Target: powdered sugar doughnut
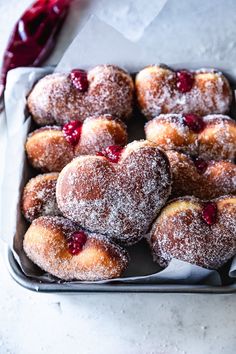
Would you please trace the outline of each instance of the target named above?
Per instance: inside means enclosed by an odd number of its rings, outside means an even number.
[[[100,151],[104,150],[107,146],[116,145],[123,146],[127,144],[128,139],[127,128],[125,124],[120,120],[108,114],[100,116],[92,116],[87,118],[83,123],[80,137],[74,148],[74,152],[75,156],[84,155],[93,155]]]
[[[119,151],[119,157],[117,150],[108,152],[107,156],[83,156],[76,158],[62,170],[59,176],[57,186],[57,201],[60,209],[65,216],[91,231],[96,231],[115,239],[124,244],[133,244],[142,238],[145,234],[161,208],[165,203],[170,194],[171,184],[171,175],[168,160],[164,152],[160,150],[152,143],[145,141],[135,141],[125,147],[123,151]]]
[[[152,65],[145,68],[138,73],[135,81],[136,93],[139,106],[144,115],[150,120],[161,113],[175,113],[186,114],[190,112],[200,115],[206,115],[214,113],[219,113],[223,114],[229,111],[230,106],[232,99],[232,92],[228,81],[222,73],[213,69],[200,69],[192,72],[186,70],[174,71],[169,68],[162,66]]]
[[[28,136],[25,148],[30,163],[34,167],[43,171],[59,171],[76,156],[83,155],[93,155],[111,145],[126,145],[128,137],[126,125],[120,120],[109,115],[104,115],[102,116],[96,116],[88,117],[83,123],[76,121],[71,121],[62,128],[55,126],[47,126],[36,130]]]
[[[22,199],[22,210],[23,214],[27,220],[31,222],[40,216],[45,215],[59,215],[61,214],[57,206],[56,197],[56,184],[59,173],[48,173],[39,175],[31,179],[26,185],[23,192]]]
[[[62,168],[72,160],[74,156],[74,151],[73,147],[65,138],[60,127],[54,126],[47,126],[36,130],[29,134],[26,141],[25,148],[28,159],[31,165],[35,168],[40,170],[44,172],[58,172],[62,170]]]
[[[213,159],[218,160],[225,159],[235,161],[236,157],[236,120],[231,119],[227,116],[217,115],[209,115],[202,118],[205,124],[205,127],[198,137],[199,144],[199,155],[204,159],[208,159],[211,155]]]
[[[202,158],[208,160],[230,160],[234,161],[236,157],[236,122],[227,116],[214,114],[202,117],[192,114],[183,115],[177,114],[161,114],[146,124],[145,128],[146,138],[159,146],[165,150],[174,150]]]
[[[174,258],[207,268],[213,269],[217,269],[223,265],[236,254],[236,196],[223,196],[210,202],[204,203],[199,199],[192,197],[185,197],[174,200],[166,206],[158,217],[153,225],[150,236],[150,243],[154,260],[163,267],[167,266],[172,258]]]
[[[128,256],[125,250],[98,234],[92,234],[87,231],[81,230],[78,225],[62,217],[39,217],[41,218],[35,219],[27,231],[24,237],[23,247],[28,257],[36,264],[45,271],[63,280],[79,280],[92,281],[119,277],[126,268],[128,264]]]
[[[37,124],[42,125],[52,124],[56,123],[62,125],[72,120],[84,121],[87,116],[95,115],[111,114],[123,120],[127,119],[132,114],[133,96],[133,83],[132,79],[128,73],[117,66],[111,65],[100,65],[86,72],[79,70],[74,70],[70,73],[55,73],[44,77],[37,83],[29,95],[27,101],[29,110],[33,118]]]
[[[236,165],[229,161],[215,161],[213,160],[207,161],[197,158],[192,158],[176,151],[171,150],[166,152],[170,163],[173,179],[171,197],[178,197],[188,195],[193,195],[201,199],[210,199],[229,194],[236,195]]]

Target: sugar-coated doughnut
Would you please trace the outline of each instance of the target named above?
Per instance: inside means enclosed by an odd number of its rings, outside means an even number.
[[[96,231],[115,239],[124,244],[133,244],[142,238],[148,230],[152,222],[169,197],[171,188],[171,174],[168,159],[164,152],[158,149],[156,145],[146,141],[134,141],[126,146],[123,150],[112,149],[112,147],[101,154],[101,156],[81,156],[76,158],[63,169],[58,178],[56,195],[59,208],[64,216],[78,223],[82,226],[91,231]]]
[[[71,120],[75,120],[84,121],[87,116],[95,115],[111,114],[123,120],[129,118],[132,113],[134,84],[131,77],[125,70],[113,65],[99,65],[86,72],[77,68],[70,73],[56,73],[48,75],[38,81],[29,95],[27,100],[28,108],[35,122],[40,125],[57,124],[62,125]]]
[[[150,235],[150,243],[154,259],[161,266],[167,266],[172,258],[174,258],[207,268],[213,269],[217,269],[223,265],[236,254],[236,196],[225,196],[206,202],[204,202],[194,197],[185,197],[174,200],[164,207],[154,223]]]
[[[29,162],[34,167],[42,171],[57,172],[61,171],[64,166],[68,163],[76,156],[87,154],[93,155],[111,145],[125,145],[127,142],[127,132],[126,125],[121,121],[109,115],[104,115],[102,116],[95,116],[89,117],[82,123],[76,121],[72,121],[66,124],[63,128],[56,126],[50,126],[42,127],[30,133],[27,139],[25,147]]]
[[[57,206],[56,197],[56,184],[58,176],[58,173],[48,173],[46,174],[42,174],[30,179],[24,188],[21,204],[23,214],[27,220],[31,222],[40,216],[53,215],[59,215],[61,214]]]
[[[128,264],[128,256],[126,251],[119,246],[113,243],[97,233],[92,234],[87,231],[81,230],[79,226],[71,221],[61,217],[47,217],[43,216],[34,220],[25,235],[23,244],[24,250],[29,258],[36,264],[45,271],[63,280],[78,280],[91,281],[115,278],[120,277],[122,273],[126,268]]]
[[[236,122],[227,116],[214,114],[202,117],[192,114],[185,115],[175,114],[161,114],[146,124],[145,129],[146,138],[165,150],[175,150],[194,156],[208,160],[230,160],[234,161],[236,157]]]
[[[98,152],[103,150],[107,147],[113,145],[118,145],[123,146],[127,144],[128,139],[127,128],[125,124],[120,120],[108,114],[100,116],[92,116],[87,118],[82,125],[82,129],[79,141],[75,146],[75,156],[84,155],[92,155]]]
[[[73,147],[65,138],[60,127],[54,126],[47,126],[36,130],[29,134],[25,146],[25,148],[29,163],[35,168],[40,170],[43,172],[57,172],[61,171],[64,166],[72,160],[74,156],[74,152]]]
[[[233,162],[223,160],[217,161],[212,160],[208,161],[197,158],[192,158],[182,153],[171,150],[166,152],[171,166],[173,180],[171,198],[189,195],[195,196],[201,199],[210,199],[229,194],[236,195],[236,166]]]
[[[181,70],[175,71],[165,66],[151,65],[141,70],[136,77],[135,84],[137,100],[141,110],[149,120],[162,113],[175,113],[186,114],[190,112],[200,115],[206,115],[214,113],[224,114],[228,112],[232,99],[232,91],[228,81],[222,73],[213,69],[201,69],[194,71]]]

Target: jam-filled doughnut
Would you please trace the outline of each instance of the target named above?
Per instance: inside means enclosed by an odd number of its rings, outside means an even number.
[[[185,197],[174,200],[165,206],[153,225],[150,234],[150,243],[154,260],[160,265],[164,267],[168,265],[171,259],[174,258],[207,268],[213,269],[217,269],[223,265],[236,254],[236,196],[223,196],[211,201],[205,202],[193,197]]]
[[[56,73],[48,75],[38,81],[29,95],[27,101],[29,110],[36,123],[40,125],[57,124],[62,125],[72,120],[84,121],[87,116],[95,115],[111,114],[123,120],[129,118],[132,113],[134,84],[131,77],[125,70],[113,65],[99,65],[86,72],[80,69],[76,69],[69,73]]]
[[[65,124],[63,128],[56,126],[50,126],[42,127],[29,134],[25,147],[28,159],[32,166],[43,171],[61,171],[63,167],[71,161],[75,156],[87,154],[95,154],[110,145],[125,145],[127,142],[127,132],[125,124],[118,119],[114,118],[110,115],[105,115],[101,116],[97,116],[89,117],[82,123],[78,121],[73,121]]]
[[[119,246],[113,243],[97,233],[91,234],[90,232],[81,230],[78,225],[62,217],[51,217],[43,216],[34,220],[25,235],[23,244],[24,250],[29,258],[36,264],[45,271],[63,280],[78,280],[91,281],[115,278],[120,277],[122,273],[126,268],[128,264],[128,256],[126,251]]]
[[[56,126],[47,126],[36,130],[29,134],[25,146],[25,148],[29,163],[35,168],[40,170],[44,172],[58,172],[62,170],[62,168],[72,160],[74,156],[74,150],[72,145],[66,140],[64,136],[61,128]]]
[[[230,160],[234,161],[236,157],[236,122],[227,116],[214,114],[202,117],[192,114],[183,115],[177,114],[161,114],[146,124],[145,129],[146,138],[165,150],[176,150],[187,154],[208,160]]]
[[[123,244],[132,244],[141,239],[148,230],[152,222],[169,197],[171,188],[171,174],[168,159],[164,152],[158,149],[156,145],[146,141],[134,141],[124,148],[110,147],[96,156],[81,156],[76,158],[63,169],[58,178],[56,195],[59,208],[64,216],[78,223],[87,229],[99,232],[117,240]]]
[[[56,184],[59,173],[48,173],[39,175],[31,179],[26,185],[23,192],[21,204],[23,214],[28,221],[31,222],[40,216],[53,215],[59,215],[61,214],[57,206],[56,197]]]
[[[92,116],[87,118],[82,125],[80,138],[76,143],[74,149],[75,156],[84,155],[93,155],[109,146],[114,145],[118,145],[123,146],[127,144],[128,139],[127,128],[125,124],[120,120],[110,115],[106,114],[101,116]],[[70,140],[70,135],[66,137]],[[65,129],[64,130],[64,134],[66,134]]]
[[[212,160],[208,161],[197,158],[192,158],[182,153],[172,150],[166,151],[171,167],[173,180],[172,187],[171,198],[189,195],[195,196],[201,199],[210,199],[229,194],[236,195],[236,165],[229,161],[216,161]]]
[[[137,100],[141,110],[149,120],[162,113],[175,113],[186,114],[190,112],[200,115],[206,115],[214,113],[224,114],[228,112],[232,99],[232,92],[228,81],[222,73],[213,69],[202,69],[194,71],[181,70],[175,71],[165,66],[151,65],[141,70],[136,77],[135,84]]]

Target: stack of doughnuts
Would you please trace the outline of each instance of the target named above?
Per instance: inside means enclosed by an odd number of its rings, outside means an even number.
[[[229,82],[223,74],[215,70],[175,71],[165,66],[148,66],[136,74],[135,83],[129,73],[114,65],[100,65],[88,71],[75,69],[68,73],[49,74],[37,83],[27,97],[28,110],[38,127],[28,135],[25,146],[29,164],[40,174],[30,179],[24,188],[21,202],[23,215],[30,225],[24,237],[23,246],[28,257],[43,270],[63,280],[77,280],[94,281],[120,277],[129,265],[129,257],[125,248],[138,242],[143,238],[148,240],[154,261],[162,267],[167,267],[171,259],[175,258],[210,269],[218,269],[236,254],[236,122],[228,116],[232,100],[232,92]],[[134,134],[138,116],[133,117],[135,103],[148,121],[144,126],[145,140],[128,139],[126,121]]]

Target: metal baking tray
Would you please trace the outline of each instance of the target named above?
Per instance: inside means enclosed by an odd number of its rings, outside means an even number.
[[[85,283],[72,282],[68,283],[63,281],[53,283],[40,280],[26,276],[22,270],[9,246],[6,246],[5,253],[5,259],[8,270],[11,276],[18,284],[27,289],[38,292],[53,293],[129,293],[206,293],[223,294],[236,293],[236,283],[232,278],[230,284],[228,280],[223,286],[202,285],[165,284],[152,284],[130,283],[109,283],[105,284]],[[233,89],[236,89],[236,79],[230,75],[232,74],[226,70],[222,70],[229,80]],[[230,113],[232,117],[236,118],[235,101]],[[25,177],[24,175],[22,182],[32,176],[32,171],[28,170]],[[22,189],[24,184],[22,183]]]
[[[25,276],[25,275],[20,268],[10,248],[6,247],[5,254],[5,258],[8,270],[12,278],[20,285],[29,290],[46,293],[198,293],[231,294],[236,292],[236,283],[230,285],[220,286],[198,285],[163,284],[107,284],[87,284],[89,283],[84,284],[60,282],[61,283],[44,283]]]

